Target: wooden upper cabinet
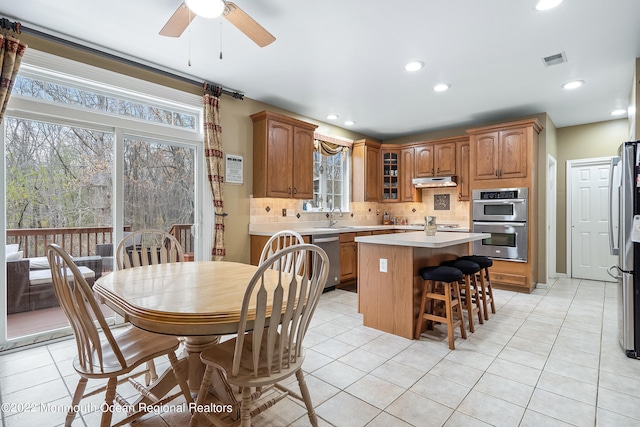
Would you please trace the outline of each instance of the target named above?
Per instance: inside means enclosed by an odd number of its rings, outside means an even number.
[[[432,177],[435,175],[434,160],[434,146],[431,144],[427,145],[422,145],[415,148],[415,177]]]
[[[313,151],[314,131],[317,126],[283,115],[267,111],[262,111],[251,116],[253,123],[253,153],[254,157],[253,178],[253,197],[267,197],[309,199],[313,199]]]
[[[458,201],[469,201],[471,193],[470,186],[470,144],[468,140],[458,143],[458,154],[457,158],[459,163],[457,167],[458,173],[458,181],[457,185],[458,189]]]
[[[381,148],[382,168],[382,202],[400,202],[400,197],[401,172],[400,169],[400,150],[397,148],[387,149],[389,148]]]
[[[497,180],[512,179],[521,180],[530,178],[533,171],[532,166],[537,155],[537,139],[542,127],[538,120],[532,119],[482,128],[468,130],[471,140],[471,175],[473,180]]]
[[[526,129],[521,128],[512,130],[500,131],[499,142],[499,178],[513,178],[526,177],[528,164]]]
[[[422,191],[415,188],[412,181],[415,176],[415,149],[412,147],[408,148],[401,149],[400,160],[400,172],[401,176],[400,181],[400,202],[420,202],[422,199]]]
[[[381,187],[381,171],[382,167],[380,151],[380,144],[374,141],[363,139],[354,142],[352,156],[352,170],[353,202],[379,202],[382,196]]]
[[[434,158],[435,176],[455,175],[456,171],[456,143],[442,143],[434,145]]]
[[[433,143],[417,146],[415,149],[415,173],[416,177],[427,177],[440,176],[455,175],[456,171],[456,142],[446,142],[444,143]]]
[[[300,199],[310,200],[314,198],[313,189],[313,162],[314,140],[314,130],[298,127],[294,127],[294,137],[292,166],[293,176],[293,197]]]
[[[475,154],[475,160],[474,164],[475,168],[475,179],[492,179],[497,178],[498,162],[499,132],[492,132],[490,133],[476,136],[474,140],[473,146]]]

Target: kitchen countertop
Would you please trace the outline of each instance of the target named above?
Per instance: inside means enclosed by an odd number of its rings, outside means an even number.
[[[435,236],[428,236],[422,231],[410,232],[395,234],[387,234],[367,236],[360,236],[355,238],[355,242],[359,243],[363,243],[398,246],[432,248],[442,248],[470,242],[492,237],[487,233],[474,233],[448,232],[436,232]]]
[[[297,232],[302,235],[316,235],[366,231],[389,230],[423,231],[424,225],[384,225],[380,224],[368,225],[346,225],[333,227],[296,224],[250,224],[249,231],[249,235],[271,236],[277,232],[283,230],[292,230]],[[461,233],[469,233],[469,228],[462,227],[448,228],[438,225],[438,232],[443,231]]]

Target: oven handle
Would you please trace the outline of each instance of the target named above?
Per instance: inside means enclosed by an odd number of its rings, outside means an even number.
[[[502,200],[488,199],[490,200],[482,199],[477,199],[472,201],[475,203],[481,203],[488,204],[486,203],[497,204],[514,204],[525,203],[527,199],[514,199]]]
[[[473,225],[490,226],[500,226],[505,227],[509,226],[518,227],[524,227],[528,224],[525,223],[519,222],[512,222],[506,223],[498,222],[500,223],[492,222],[479,222],[475,221],[474,220]]]

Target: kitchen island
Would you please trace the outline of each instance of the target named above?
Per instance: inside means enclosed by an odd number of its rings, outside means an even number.
[[[363,316],[363,325],[407,338],[413,339],[423,281],[417,274],[420,269],[427,266],[436,266],[445,261],[469,254],[471,242],[490,237],[490,234],[478,233],[439,232],[434,236],[428,236],[422,231],[397,234],[390,234],[356,237],[355,240],[358,245],[358,303],[359,311]]]

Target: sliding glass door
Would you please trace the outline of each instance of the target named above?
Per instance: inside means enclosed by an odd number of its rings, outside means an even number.
[[[191,230],[194,223],[195,191],[196,146],[181,144],[138,137],[124,136],[124,178],[123,182],[124,216],[124,223],[127,231],[134,231],[142,229],[159,229],[174,235],[180,242],[185,253],[192,254],[194,250]]]
[[[60,244],[73,256],[77,264],[89,268],[97,278],[104,274],[102,262],[96,255],[96,246],[110,241],[113,220],[112,201],[113,133],[22,118],[8,117],[4,119],[6,219],[6,280],[7,339],[41,333],[67,326],[67,321],[60,309],[52,286],[46,254],[46,246],[53,242]]]

